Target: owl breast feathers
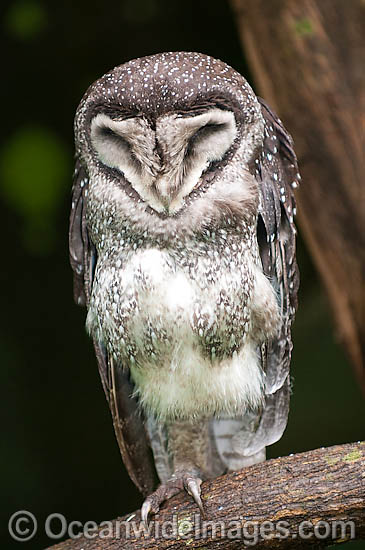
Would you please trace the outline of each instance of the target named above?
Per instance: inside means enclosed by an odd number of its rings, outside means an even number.
[[[180,52],[156,55],[134,60],[113,69],[89,87],[78,108],[75,121],[76,159],[70,227],[70,253],[76,302],[87,307],[87,328],[94,342],[102,382],[111,410],[118,443],[129,474],[142,492],[148,495],[155,486],[155,469],[163,484],[191,464],[203,479],[264,459],[266,446],[278,441],[286,426],[289,403],[289,372],[291,353],[291,327],[297,303],[298,275],[295,254],[295,200],[292,192],[300,180],[292,140],[277,117],[254,93],[244,78],[225,63],[201,54]]]

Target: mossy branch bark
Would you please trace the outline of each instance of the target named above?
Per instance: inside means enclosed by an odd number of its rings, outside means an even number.
[[[240,549],[254,543],[257,550],[266,549],[275,550],[320,547],[349,540],[365,538],[365,442],[335,446],[275,459],[205,482],[202,487],[202,497],[206,513],[205,519],[199,517],[197,508],[190,497],[182,493],[167,502],[159,513],[149,521],[150,535],[144,535],[139,511],[100,525],[90,538],[82,537],[75,540],[70,539],[52,547],[52,550],[109,550],[132,549],[147,550],[156,549],[201,549],[211,550]]]

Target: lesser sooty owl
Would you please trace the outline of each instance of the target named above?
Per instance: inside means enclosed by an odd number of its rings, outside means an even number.
[[[70,225],[70,253],[76,302],[87,307],[87,329],[93,339],[103,387],[111,410],[117,441],[129,475],[146,498],[141,511],[144,521],[165,500],[184,488],[201,508],[201,481],[265,460],[265,447],[279,440],[287,423],[290,389],[291,327],[297,304],[298,276],[295,251],[295,203],[293,192],[300,178],[291,137],[273,111],[252,90],[244,78],[227,64],[199,53],[178,52],[154,55],[130,61],[111,70],[89,87],[78,108],[75,120],[76,157]]]

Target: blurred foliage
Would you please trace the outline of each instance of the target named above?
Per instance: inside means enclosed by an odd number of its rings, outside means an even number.
[[[24,127],[18,129],[8,140],[0,151],[0,167],[1,185],[0,190],[5,202],[16,212],[21,216],[23,223],[23,235],[25,246],[35,252],[46,252],[52,243],[54,228],[54,215],[59,206],[63,196],[68,190],[71,165],[71,153],[59,137],[45,128],[29,127]]]
[[[38,35],[47,25],[47,14],[42,4],[33,0],[20,0],[12,3],[7,12],[4,19],[4,25],[8,33],[17,38],[24,40],[28,40]]]
[[[112,0],[106,4],[90,0],[38,3],[17,0],[4,5],[2,51],[7,51],[2,68],[6,79],[3,85],[2,140],[0,147],[0,220],[3,266],[0,272],[0,284],[3,291],[0,321],[0,341],[3,432],[0,468],[2,475],[2,504],[1,508],[2,548],[20,548],[7,534],[7,522],[13,512],[22,509],[34,512],[41,527],[49,513],[62,512],[68,520],[105,520],[125,514],[140,505],[141,498],[126,473],[120,457],[107,404],[102,389],[91,343],[84,330],[85,312],[73,304],[71,270],[68,263],[67,238],[73,155],[73,117],[78,103],[89,84],[114,66],[133,58],[161,51],[199,51],[224,60],[250,79],[228,3],[217,0],[198,2],[194,0]],[[300,305],[294,330],[293,393],[288,427],[281,441],[268,449],[269,457],[364,438],[364,411],[363,402],[347,360],[336,341],[326,300],[303,242],[299,239],[298,251],[301,274]],[[20,546],[25,550],[48,546],[52,543],[41,528],[36,537]],[[308,24],[302,22],[298,31],[309,32]]]

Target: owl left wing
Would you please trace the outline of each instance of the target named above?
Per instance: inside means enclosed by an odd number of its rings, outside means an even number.
[[[111,411],[114,428],[123,461],[131,478],[140,491],[145,495],[151,493],[155,484],[155,473],[150,449],[143,420],[138,409],[136,399],[132,396],[134,389],[129,376],[129,372],[120,365],[116,365],[102,344],[94,340],[94,346],[101,378],[105,394]],[[86,205],[88,190],[88,177],[78,158],[75,168],[72,192],[72,204],[69,231],[69,254],[74,277],[74,298],[77,304],[84,306],[88,306],[90,300],[97,257],[96,249],[89,236],[86,219]]]
[[[250,455],[279,440],[285,430],[289,410],[290,388],[290,367],[292,347],[291,328],[297,306],[297,295],[299,284],[299,275],[296,260],[296,251],[295,247],[296,231],[294,220],[296,205],[293,189],[298,185],[300,177],[292,139],[277,116],[260,97],[259,99],[265,123],[265,133],[264,144],[261,156],[256,162],[256,175],[260,189],[260,203],[257,233],[261,259],[264,272],[271,282],[278,297],[281,316],[281,327],[278,336],[263,345],[261,351],[262,366],[265,373],[265,404],[246,452]]]
[[[299,278],[295,252],[295,236],[296,232],[294,224],[295,202],[293,190],[298,184],[300,178],[292,140],[279,119],[270,109],[263,100],[259,99],[265,123],[265,136],[263,149],[260,156],[256,161],[256,176],[260,191],[260,204],[257,229],[257,235],[263,271],[271,282],[278,297],[282,323],[278,336],[262,345],[260,352],[262,367],[265,373],[265,402],[262,410],[245,412],[241,419],[213,421],[213,428],[217,448],[223,462],[228,469],[234,470],[264,459],[266,446],[273,444],[280,439],[286,427],[289,408],[290,390],[290,366],[292,346],[291,327],[297,306],[297,297]]]
[[[261,200],[258,223],[258,239],[261,259],[264,273],[271,281],[278,295],[282,322],[281,331],[277,338],[268,343],[266,353],[263,361],[266,374],[266,393],[273,393],[282,386],[289,373],[292,346],[291,339],[291,327],[297,307],[297,297],[299,285],[299,274],[296,259],[296,229],[294,223],[294,217],[296,213],[296,204],[293,190],[298,186],[300,179],[297,162],[292,139],[277,116],[261,98],[260,101],[265,122],[265,132],[264,147],[257,166],[256,176],[260,184]]]

